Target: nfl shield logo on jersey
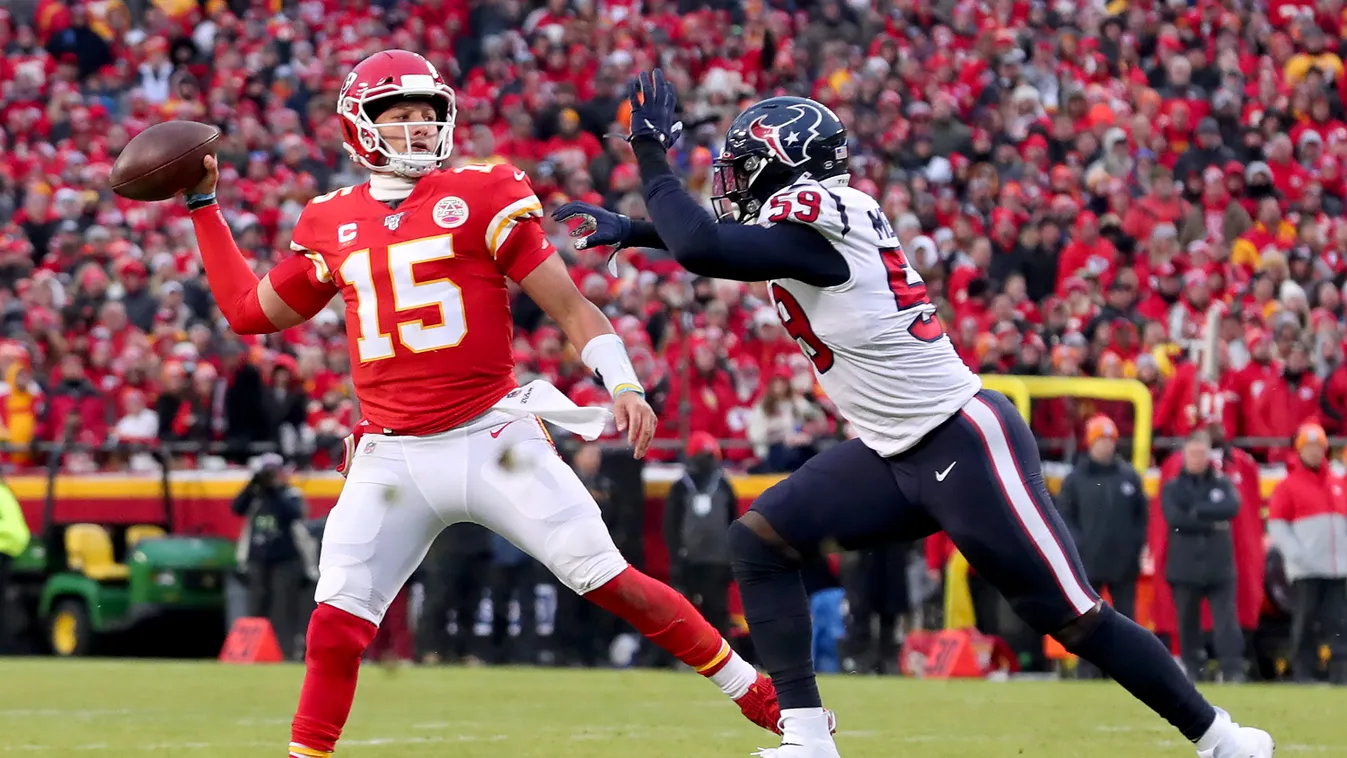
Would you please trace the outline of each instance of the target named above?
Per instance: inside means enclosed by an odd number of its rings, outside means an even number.
[[[438,201],[433,210],[433,218],[436,224],[446,229],[456,228],[464,224],[468,219],[469,211],[466,201],[456,196],[448,196]]]
[[[400,212],[401,213],[392,214],[386,217],[384,221],[385,227],[390,231],[396,231],[400,225],[404,214]]]

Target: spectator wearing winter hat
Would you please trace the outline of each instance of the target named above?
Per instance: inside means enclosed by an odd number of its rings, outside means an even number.
[[[212,414],[220,416],[220,428],[215,430],[216,435],[225,436],[229,445],[228,457],[236,463],[245,462],[258,452],[254,446],[277,441],[277,421],[272,397],[265,392],[260,370],[250,358],[246,349],[240,343],[230,343],[221,348],[221,366],[219,374],[222,386],[218,399],[212,398]]]
[[[1236,158],[1234,152],[1223,143],[1219,124],[1216,119],[1208,117],[1201,120],[1198,125],[1195,143],[1182,154],[1174,166],[1173,175],[1177,177],[1186,177],[1193,174],[1201,175],[1209,166],[1221,167]]]
[[[1327,437],[1323,427],[1309,421],[1298,428],[1295,440],[1296,454],[1289,463],[1287,475],[1273,491],[1269,505],[1268,530],[1272,543],[1283,557],[1292,594],[1292,673],[1295,681],[1313,681],[1319,668],[1318,653],[1320,641],[1329,646],[1331,654],[1330,677],[1335,684],[1347,685],[1347,547],[1347,482],[1332,471],[1327,458]]]
[[[88,379],[84,363],[78,355],[70,354],[63,357],[60,363],[59,381],[54,385],[45,405],[45,412],[42,419],[43,439],[50,441],[60,441],[65,439],[65,432],[73,426],[76,441],[87,444],[101,443],[107,435],[109,410],[102,395]]]
[[[1299,426],[1319,412],[1323,381],[1311,371],[1308,347],[1298,340],[1291,344],[1286,360],[1277,377],[1270,381],[1265,392],[1255,398],[1252,414],[1258,426],[1249,430],[1253,435],[1291,440]],[[1294,458],[1294,452],[1283,444],[1273,447],[1268,453],[1270,462],[1283,462]]]
[[[683,477],[671,485],[666,502],[663,531],[670,558],[670,573],[673,584],[685,594],[717,629],[727,634],[729,626],[728,592],[733,580],[728,544],[725,537],[729,525],[738,515],[737,497],[723,466],[723,455],[716,439],[706,432],[692,432],[685,448],[685,471]]]
[[[1302,49],[1286,61],[1284,69],[1285,82],[1293,86],[1304,80],[1311,70],[1317,70],[1325,72],[1330,80],[1339,81],[1343,78],[1344,70],[1343,62],[1336,52],[1328,47],[1328,39],[1323,30],[1316,25],[1307,25],[1301,37]]]
[[[1149,505],[1140,476],[1128,462],[1117,454],[1118,429],[1111,418],[1097,414],[1086,423],[1084,439],[1087,450],[1078,457],[1073,468],[1063,481],[1057,495],[1057,506],[1080,549],[1080,556],[1092,586],[1101,591],[1108,590],[1113,607],[1130,618],[1135,616],[1136,586],[1141,566],[1141,553],[1146,541]]]
[[[1087,272],[1104,280],[1110,280],[1118,255],[1116,248],[1108,239],[1100,235],[1098,218],[1093,213],[1083,212],[1076,216],[1075,237],[1062,251],[1058,267],[1058,295],[1067,295],[1066,282],[1068,278]]]
[[[148,270],[140,260],[126,259],[116,264],[115,269],[122,286],[122,295],[121,300],[129,320],[135,327],[143,332],[148,332],[153,328],[154,318],[160,304],[150,292],[148,286]]]
[[[1156,225],[1163,223],[1178,225],[1186,214],[1187,209],[1186,204],[1177,193],[1172,172],[1162,166],[1157,166],[1150,172],[1150,191],[1132,204],[1123,220],[1122,231],[1133,239],[1142,240],[1149,238]]]

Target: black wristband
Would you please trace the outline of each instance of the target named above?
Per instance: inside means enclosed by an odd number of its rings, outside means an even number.
[[[217,202],[217,198],[216,193],[212,192],[208,194],[188,194],[185,198],[187,207],[189,211],[193,211],[210,206]]]

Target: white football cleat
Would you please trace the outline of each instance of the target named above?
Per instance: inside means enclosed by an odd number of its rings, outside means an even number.
[[[832,736],[836,729],[836,718],[834,713],[828,710],[806,709],[814,712],[805,714],[793,713],[789,710],[784,711],[781,720],[782,742],[780,747],[762,749],[752,755],[758,758],[841,758]]]
[[[1199,758],[1273,758],[1275,751],[1275,743],[1271,735],[1262,730],[1249,727],[1243,727],[1233,721],[1225,711],[1218,708],[1216,721],[1209,730],[1208,735],[1219,736],[1215,745],[1205,750],[1199,748],[1198,753]]]

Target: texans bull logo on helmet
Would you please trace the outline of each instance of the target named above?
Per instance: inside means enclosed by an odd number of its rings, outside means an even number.
[[[765,202],[776,192],[806,177],[815,181],[846,184],[848,150],[846,128],[829,108],[811,99],[785,96],[764,100],[746,109],[730,125],[725,149],[714,165],[712,202],[720,219],[750,223]]]
[[[810,158],[810,144],[820,136],[818,128],[823,121],[823,112],[809,104],[793,104],[786,107],[787,111],[794,112],[794,116],[784,121],[779,120],[780,112],[758,116],[749,126],[748,133],[750,137],[764,143],[776,158],[790,167],[800,166]],[[778,116],[774,124],[772,116]]]

